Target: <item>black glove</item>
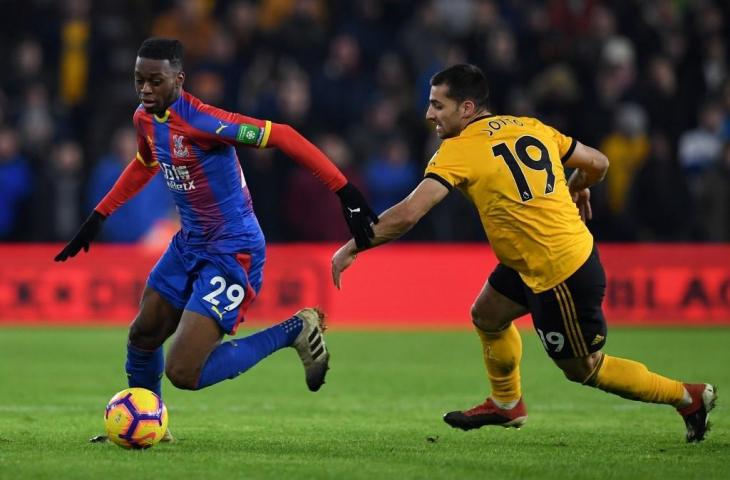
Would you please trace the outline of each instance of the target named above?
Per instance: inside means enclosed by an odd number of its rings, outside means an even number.
[[[85,252],[88,252],[90,243],[98,234],[106,217],[97,211],[93,211],[89,217],[84,222],[77,233],[73,238],[54,259],[56,261],[65,261],[68,257],[73,257],[83,248]]]
[[[360,191],[355,186],[348,182],[347,184],[338,190],[336,192],[342,204],[343,214],[358,248],[364,248],[370,246],[370,240],[374,235],[371,222],[377,224],[379,221],[378,217],[370,207]]]

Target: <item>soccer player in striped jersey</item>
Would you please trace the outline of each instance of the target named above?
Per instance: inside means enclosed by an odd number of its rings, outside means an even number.
[[[687,441],[701,441],[706,434],[708,414],[716,399],[715,387],[707,383],[687,384],[652,373],[642,363],[603,354],[607,333],[601,306],[607,281],[592,236],[582,220],[591,219],[589,187],[604,178],[609,162],[603,154],[532,118],[490,114],[487,107],[488,89],[484,74],[474,65],[456,65],[436,74],[431,80],[430,103],[426,116],[435,125],[442,144],[428,164],[424,179],[407,198],[381,214],[371,246],[376,246],[400,237],[456,187],[476,206],[492,248],[500,261],[472,306],[471,317],[481,341],[491,393],[484,402],[468,410],[448,412],[443,419],[453,427],[467,430],[489,425],[519,427],[528,419],[522,396],[520,381],[521,338],[512,321],[528,312],[547,353],[570,380],[634,400],[671,405],[677,409],[685,421]],[[339,289],[342,271],[351,265],[357,253],[365,249],[350,241],[336,252],[332,261],[333,280]],[[576,170],[566,179],[565,167]]]
[[[150,274],[142,299],[140,311],[129,329],[126,368],[129,387],[144,387],[160,395],[163,370],[177,388],[196,390],[238,376],[272,353],[284,347],[295,347],[302,361],[308,388],[316,392],[324,382],[329,356],[323,338],[323,314],[312,308],[305,308],[283,322],[250,336],[221,343],[224,334],[234,334],[260,289],[265,258],[265,239],[255,215],[243,171],[236,154],[236,146],[259,148],[276,147],[309,170],[339,196],[348,226],[361,245],[367,245],[372,234],[371,222],[378,219],[361,194],[323,153],[291,127],[225,111],[206,104],[183,90],[183,45],[174,39],[151,38],[144,41],[139,49],[134,71],[136,90],[141,102],[134,115],[138,146],[136,157],[91,214],[74,237],[54,259],[59,262],[75,256],[82,248],[86,251],[107,217],[134,195],[156,174],[162,173],[177,206],[182,226]],[[164,361],[162,345],[175,331],[176,335]]]

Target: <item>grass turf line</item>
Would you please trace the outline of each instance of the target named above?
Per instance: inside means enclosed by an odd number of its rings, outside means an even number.
[[[726,417],[722,393],[730,383],[730,329],[613,329],[609,334],[606,352],[644,362],[651,370],[688,381],[711,381],[720,385],[720,404],[712,414],[713,430],[704,444],[686,445],[682,420],[670,407],[632,402],[568,382],[546,356],[535,334],[524,330],[523,389],[530,419],[521,430],[494,428],[463,432],[449,428],[439,417],[448,410],[467,408],[483,400],[488,389],[476,335],[470,332],[332,332],[327,336],[333,364],[326,384],[319,393],[308,393],[295,351],[280,351],[241,377],[199,392],[179,391],[165,382],[164,395],[170,411],[170,426],[179,442],[145,451],[126,451],[113,445],[87,444],[87,438],[102,431],[103,406],[113,393],[124,388],[125,331],[121,329],[4,328],[0,332],[0,479],[82,478],[129,479],[136,475],[158,479],[205,478],[398,478],[498,478],[502,479],[629,478],[729,478],[730,424]]]

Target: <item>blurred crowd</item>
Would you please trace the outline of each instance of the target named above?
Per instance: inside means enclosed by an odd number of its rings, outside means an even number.
[[[131,119],[138,102],[133,87],[133,69],[137,46],[148,36],[176,37],[186,45],[186,89],[207,103],[252,116],[290,124],[320,147],[365,193],[379,212],[402,198],[419,182],[426,162],[438,147],[438,140],[424,118],[431,75],[450,64],[467,62],[479,65],[489,77],[492,112],[534,116],[582,142],[601,149],[612,162],[606,181],[593,190],[594,219],[589,226],[601,241],[730,241],[730,2],[722,0],[628,0],[619,2],[590,0],[193,0],[94,2],[90,0],[4,0],[12,5],[0,19],[0,208],[0,241],[67,241],[135,154],[136,144]],[[240,148],[239,156],[253,196],[255,209],[269,241],[316,241],[348,238],[337,199],[309,173],[273,150],[256,151]],[[102,239],[114,242],[166,242],[178,222],[163,180],[158,178],[106,222]],[[407,236],[412,240],[468,241],[484,239],[478,218],[464,198],[455,191]]]

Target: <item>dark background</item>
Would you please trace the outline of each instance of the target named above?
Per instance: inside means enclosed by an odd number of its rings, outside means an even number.
[[[204,101],[231,111],[292,125],[324,150],[365,193],[379,212],[402,198],[416,185],[439,142],[424,118],[431,74],[456,62],[479,64],[490,80],[492,112],[534,116],[584,143],[601,149],[612,160],[608,176],[593,192],[595,218],[589,225],[600,241],[730,241],[730,3],[721,1],[463,0],[365,0],[354,2],[314,0],[182,0],[176,1],[0,0],[0,198],[0,241],[67,241],[135,153],[131,116],[138,103],[133,89],[133,65],[138,44],[150,35],[178,37],[186,45],[186,89]],[[239,153],[257,213],[269,242],[342,240],[348,237],[337,199],[305,171],[273,150],[260,152],[240,148]],[[106,223],[103,240],[116,242],[166,242],[176,225],[176,214],[161,179],[157,179]],[[476,241],[485,238],[473,208],[455,192],[407,236],[407,240]]]

